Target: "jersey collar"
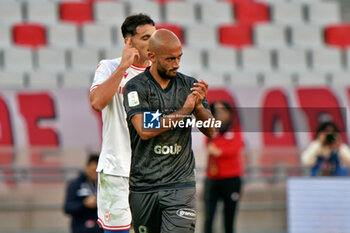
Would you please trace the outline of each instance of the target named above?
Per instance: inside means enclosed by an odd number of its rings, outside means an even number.
[[[154,78],[150,72],[150,67],[147,67],[145,71],[145,73],[147,76],[148,77],[153,81],[158,88],[164,92],[166,92],[171,89],[172,86],[174,82],[177,77],[177,75],[175,78],[171,79],[166,88],[164,90],[160,85]]]

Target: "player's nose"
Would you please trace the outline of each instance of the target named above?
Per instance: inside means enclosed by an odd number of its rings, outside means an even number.
[[[180,59],[175,59],[173,65],[174,70],[176,68],[177,70],[180,66]]]

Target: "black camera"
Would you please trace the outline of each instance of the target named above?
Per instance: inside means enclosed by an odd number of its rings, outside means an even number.
[[[335,138],[336,139],[334,134],[327,134],[326,137],[325,142],[328,144],[333,144],[335,142]]]

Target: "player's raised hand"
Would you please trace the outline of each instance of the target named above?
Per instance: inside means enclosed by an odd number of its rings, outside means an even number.
[[[200,82],[194,83],[194,87],[191,88],[192,93],[197,97],[196,105],[197,105],[201,104],[203,100],[206,96],[208,91],[208,84],[203,80],[198,81]]]
[[[122,57],[121,64],[125,65],[127,67],[131,66],[134,62],[134,60],[139,58],[140,55],[139,54],[138,50],[132,46],[131,39],[129,36],[126,40],[126,43],[122,53]]]

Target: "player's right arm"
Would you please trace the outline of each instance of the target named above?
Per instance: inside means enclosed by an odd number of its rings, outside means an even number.
[[[134,115],[131,117],[131,121],[135,129],[141,138],[143,140],[147,140],[164,133],[168,131],[173,128],[173,125],[178,122],[182,120],[185,116],[189,115],[193,112],[195,104],[197,98],[194,94],[190,94],[187,98],[186,102],[182,108],[175,112],[162,117],[161,122],[161,128],[159,129],[144,129],[143,126],[143,113],[138,113]],[[173,122],[171,125],[169,122],[164,122],[163,119]],[[163,122],[168,126],[164,127]],[[169,127],[170,124],[171,127]]]
[[[124,89],[124,105],[127,116],[128,121],[130,121],[133,126],[142,140],[147,140],[163,133],[170,130],[173,127],[163,127],[163,120],[161,120],[161,129],[143,129],[143,112],[147,111],[151,111],[149,101],[147,89],[143,84],[141,80],[133,79],[127,83]],[[182,108],[175,112],[166,116],[166,119],[169,119],[173,122],[177,122],[181,120],[186,116],[191,114],[193,112],[196,102],[197,98],[195,94],[191,93],[187,98]]]
[[[122,58],[120,63],[118,67],[107,80],[100,85],[95,88],[91,90],[89,98],[90,98],[90,103],[93,109],[97,111],[101,111],[106,105],[108,105],[117,91],[120,83],[126,71],[133,63],[135,58],[139,56],[138,50],[132,46],[130,37],[126,39],[126,44],[122,54]]]

